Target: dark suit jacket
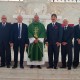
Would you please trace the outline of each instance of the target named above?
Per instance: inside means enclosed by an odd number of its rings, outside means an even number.
[[[56,42],[57,42],[61,43],[62,39],[62,33],[63,35],[62,27],[60,23],[56,22],[54,27],[53,28],[52,23],[48,24],[47,27],[47,42],[50,43],[56,44]]]
[[[76,39],[80,39],[80,31],[79,24],[75,26],[74,27],[74,41],[77,42],[78,40]]]
[[[63,33],[62,42],[67,42],[67,44],[72,44],[72,40],[74,36],[74,28],[68,25],[67,30],[65,31],[63,26]]]
[[[6,24],[4,28],[3,29],[2,23],[1,21],[0,26],[0,43],[1,45],[3,41],[4,44],[9,44],[10,40],[11,28],[11,24],[6,22]]]
[[[12,24],[11,37],[10,41],[12,44],[13,42],[15,46],[18,42],[18,23],[13,23],[15,24]],[[21,40],[23,45],[26,44],[28,44],[28,29],[26,24],[22,23],[22,29],[21,36]]]

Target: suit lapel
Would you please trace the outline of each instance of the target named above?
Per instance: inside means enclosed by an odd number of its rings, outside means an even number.
[[[6,24],[4,28],[7,28],[7,21]]]
[[[16,28],[15,32],[16,30],[18,35],[18,24],[17,22],[15,28]]]
[[[21,35],[22,38],[23,30],[23,22],[22,24]]]
[[[80,35],[80,31],[79,24],[77,30],[78,28],[77,32],[78,30]]]
[[[1,21],[1,26],[3,29],[2,23]]]

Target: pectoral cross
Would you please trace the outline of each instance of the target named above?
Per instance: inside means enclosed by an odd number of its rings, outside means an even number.
[[[34,37],[37,38],[38,38],[38,37],[37,33],[39,29],[37,28],[39,27],[35,27],[34,34],[35,32]]]

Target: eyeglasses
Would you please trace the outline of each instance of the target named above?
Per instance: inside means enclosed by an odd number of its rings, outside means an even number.
[[[1,19],[5,19],[7,18],[3,18]]]

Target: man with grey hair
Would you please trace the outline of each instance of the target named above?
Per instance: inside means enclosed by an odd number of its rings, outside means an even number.
[[[6,60],[7,68],[10,68],[10,61],[11,61],[11,49],[10,49],[10,34],[11,34],[11,24],[7,22],[7,17],[5,15],[2,15],[1,20],[2,22],[0,23],[0,54],[1,54],[1,66],[0,67],[4,67],[5,66],[5,60]],[[6,56],[5,56],[5,52],[6,52]],[[5,58],[6,57],[6,58]]]
[[[68,21],[69,20],[65,19],[63,21],[64,28],[63,26],[63,34],[62,39],[61,48],[62,62],[62,66],[59,68],[66,68],[66,54],[68,54],[68,70],[71,70],[72,60],[72,46],[73,32],[73,27],[72,27],[68,25]]]
[[[79,19],[79,24],[75,26],[74,27],[74,56],[73,67],[74,69],[77,68],[78,64],[79,66],[79,57],[80,45],[80,16]]]
[[[11,68],[17,68],[18,58],[18,47],[20,47],[20,68],[24,68],[23,64],[24,54],[24,50],[26,46],[27,48],[28,44],[28,32],[27,25],[23,23],[22,24],[23,19],[21,15],[18,15],[17,20],[19,22],[12,24],[11,38],[11,44],[10,45],[14,47],[14,66]]]

